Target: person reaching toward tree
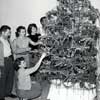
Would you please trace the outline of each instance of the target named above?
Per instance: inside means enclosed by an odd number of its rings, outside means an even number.
[[[31,49],[29,46],[29,44],[34,45],[42,44],[42,42],[40,42],[36,43],[31,40],[31,39],[26,36],[26,28],[23,26],[19,26],[16,30],[16,36],[17,38],[13,41],[13,45],[12,48],[13,46],[13,51],[15,55],[14,56],[15,59],[20,57],[24,57],[27,62],[27,66],[29,66],[29,52]]]
[[[15,61],[16,67],[16,72],[17,70],[16,74],[17,78],[16,76],[17,80],[16,82],[17,84],[17,91],[16,91],[19,97],[28,98],[34,98],[40,95],[41,93],[41,88],[39,83],[35,82],[31,82],[30,74],[31,74],[37,71],[39,68],[43,59],[45,58],[46,54],[47,53],[42,53],[42,55],[39,60],[36,64],[36,65],[30,68],[27,68],[26,62],[24,58],[22,57],[16,59]]]

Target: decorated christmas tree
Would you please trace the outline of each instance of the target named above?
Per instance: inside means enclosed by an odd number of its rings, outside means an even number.
[[[99,11],[92,6],[90,1],[88,0],[57,0],[58,2],[58,6],[54,9],[48,12],[46,16],[48,20],[48,22],[45,26],[45,30],[47,34],[47,36],[42,40],[44,43],[46,47],[46,50],[48,53],[47,57],[45,58],[40,70],[40,72],[44,72],[45,77],[50,80],[51,79],[59,79],[64,82],[70,82],[73,84],[77,83],[76,82],[80,83],[81,88],[82,87],[85,87],[85,83],[92,84],[96,84],[96,74],[95,72],[97,68],[96,59],[97,50],[96,47],[96,43],[98,36],[100,32],[99,28],[96,26],[96,22],[99,16]],[[91,87],[89,88],[93,88],[95,87]]]

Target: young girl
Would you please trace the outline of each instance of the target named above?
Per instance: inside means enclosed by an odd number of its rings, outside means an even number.
[[[30,74],[31,74],[38,70],[38,68],[39,68],[41,63],[43,59],[46,55],[46,53],[43,53],[41,57],[34,67],[31,68],[27,68],[26,63],[23,57],[19,58],[17,58],[15,62],[16,64],[17,69],[16,67],[17,73],[17,93],[19,97],[28,98],[34,98],[40,95],[41,91],[40,85],[37,83],[33,82],[33,85],[31,81]]]
[[[15,59],[20,57],[24,57],[27,63],[27,66],[29,66],[29,51],[32,49],[29,48],[29,44],[34,45],[42,44],[43,43],[39,42],[36,43],[31,40],[31,39],[26,36],[26,30],[24,26],[19,26],[16,30],[16,36],[17,38],[13,41],[13,45],[12,48],[13,46],[13,51],[15,55],[14,54]]]

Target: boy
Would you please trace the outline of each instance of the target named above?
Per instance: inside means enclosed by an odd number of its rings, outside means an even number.
[[[40,23],[42,27],[40,28],[41,36],[46,36],[47,35],[46,30],[46,26],[48,22],[47,17],[45,16],[40,18]]]
[[[0,69],[1,73],[0,78],[0,100],[5,100],[5,97],[10,97],[15,98],[17,97],[13,94],[12,93],[13,84],[14,74],[13,61],[13,57],[11,45],[10,43],[11,29],[8,25],[2,25],[0,29]]]

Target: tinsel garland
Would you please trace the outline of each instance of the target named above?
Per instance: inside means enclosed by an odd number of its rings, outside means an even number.
[[[48,12],[47,14],[48,22],[45,26],[45,31],[47,32],[47,36],[44,38],[42,38],[42,41],[45,45],[45,49],[48,53],[47,57],[44,60],[42,65],[41,66],[40,72],[43,73],[41,76],[44,74],[45,76],[48,80],[53,79],[59,79],[63,81],[64,82],[70,82],[73,84],[77,83],[78,82],[80,83],[80,87],[86,87],[85,83],[92,84],[96,85],[96,73],[95,73],[97,68],[96,59],[97,50],[96,47],[96,41],[100,32],[99,28],[97,27],[95,23],[98,18],[98,14],[99,14],[98,10],[94,8],[88,0],[58,0],[59,4],[56,9]]]

